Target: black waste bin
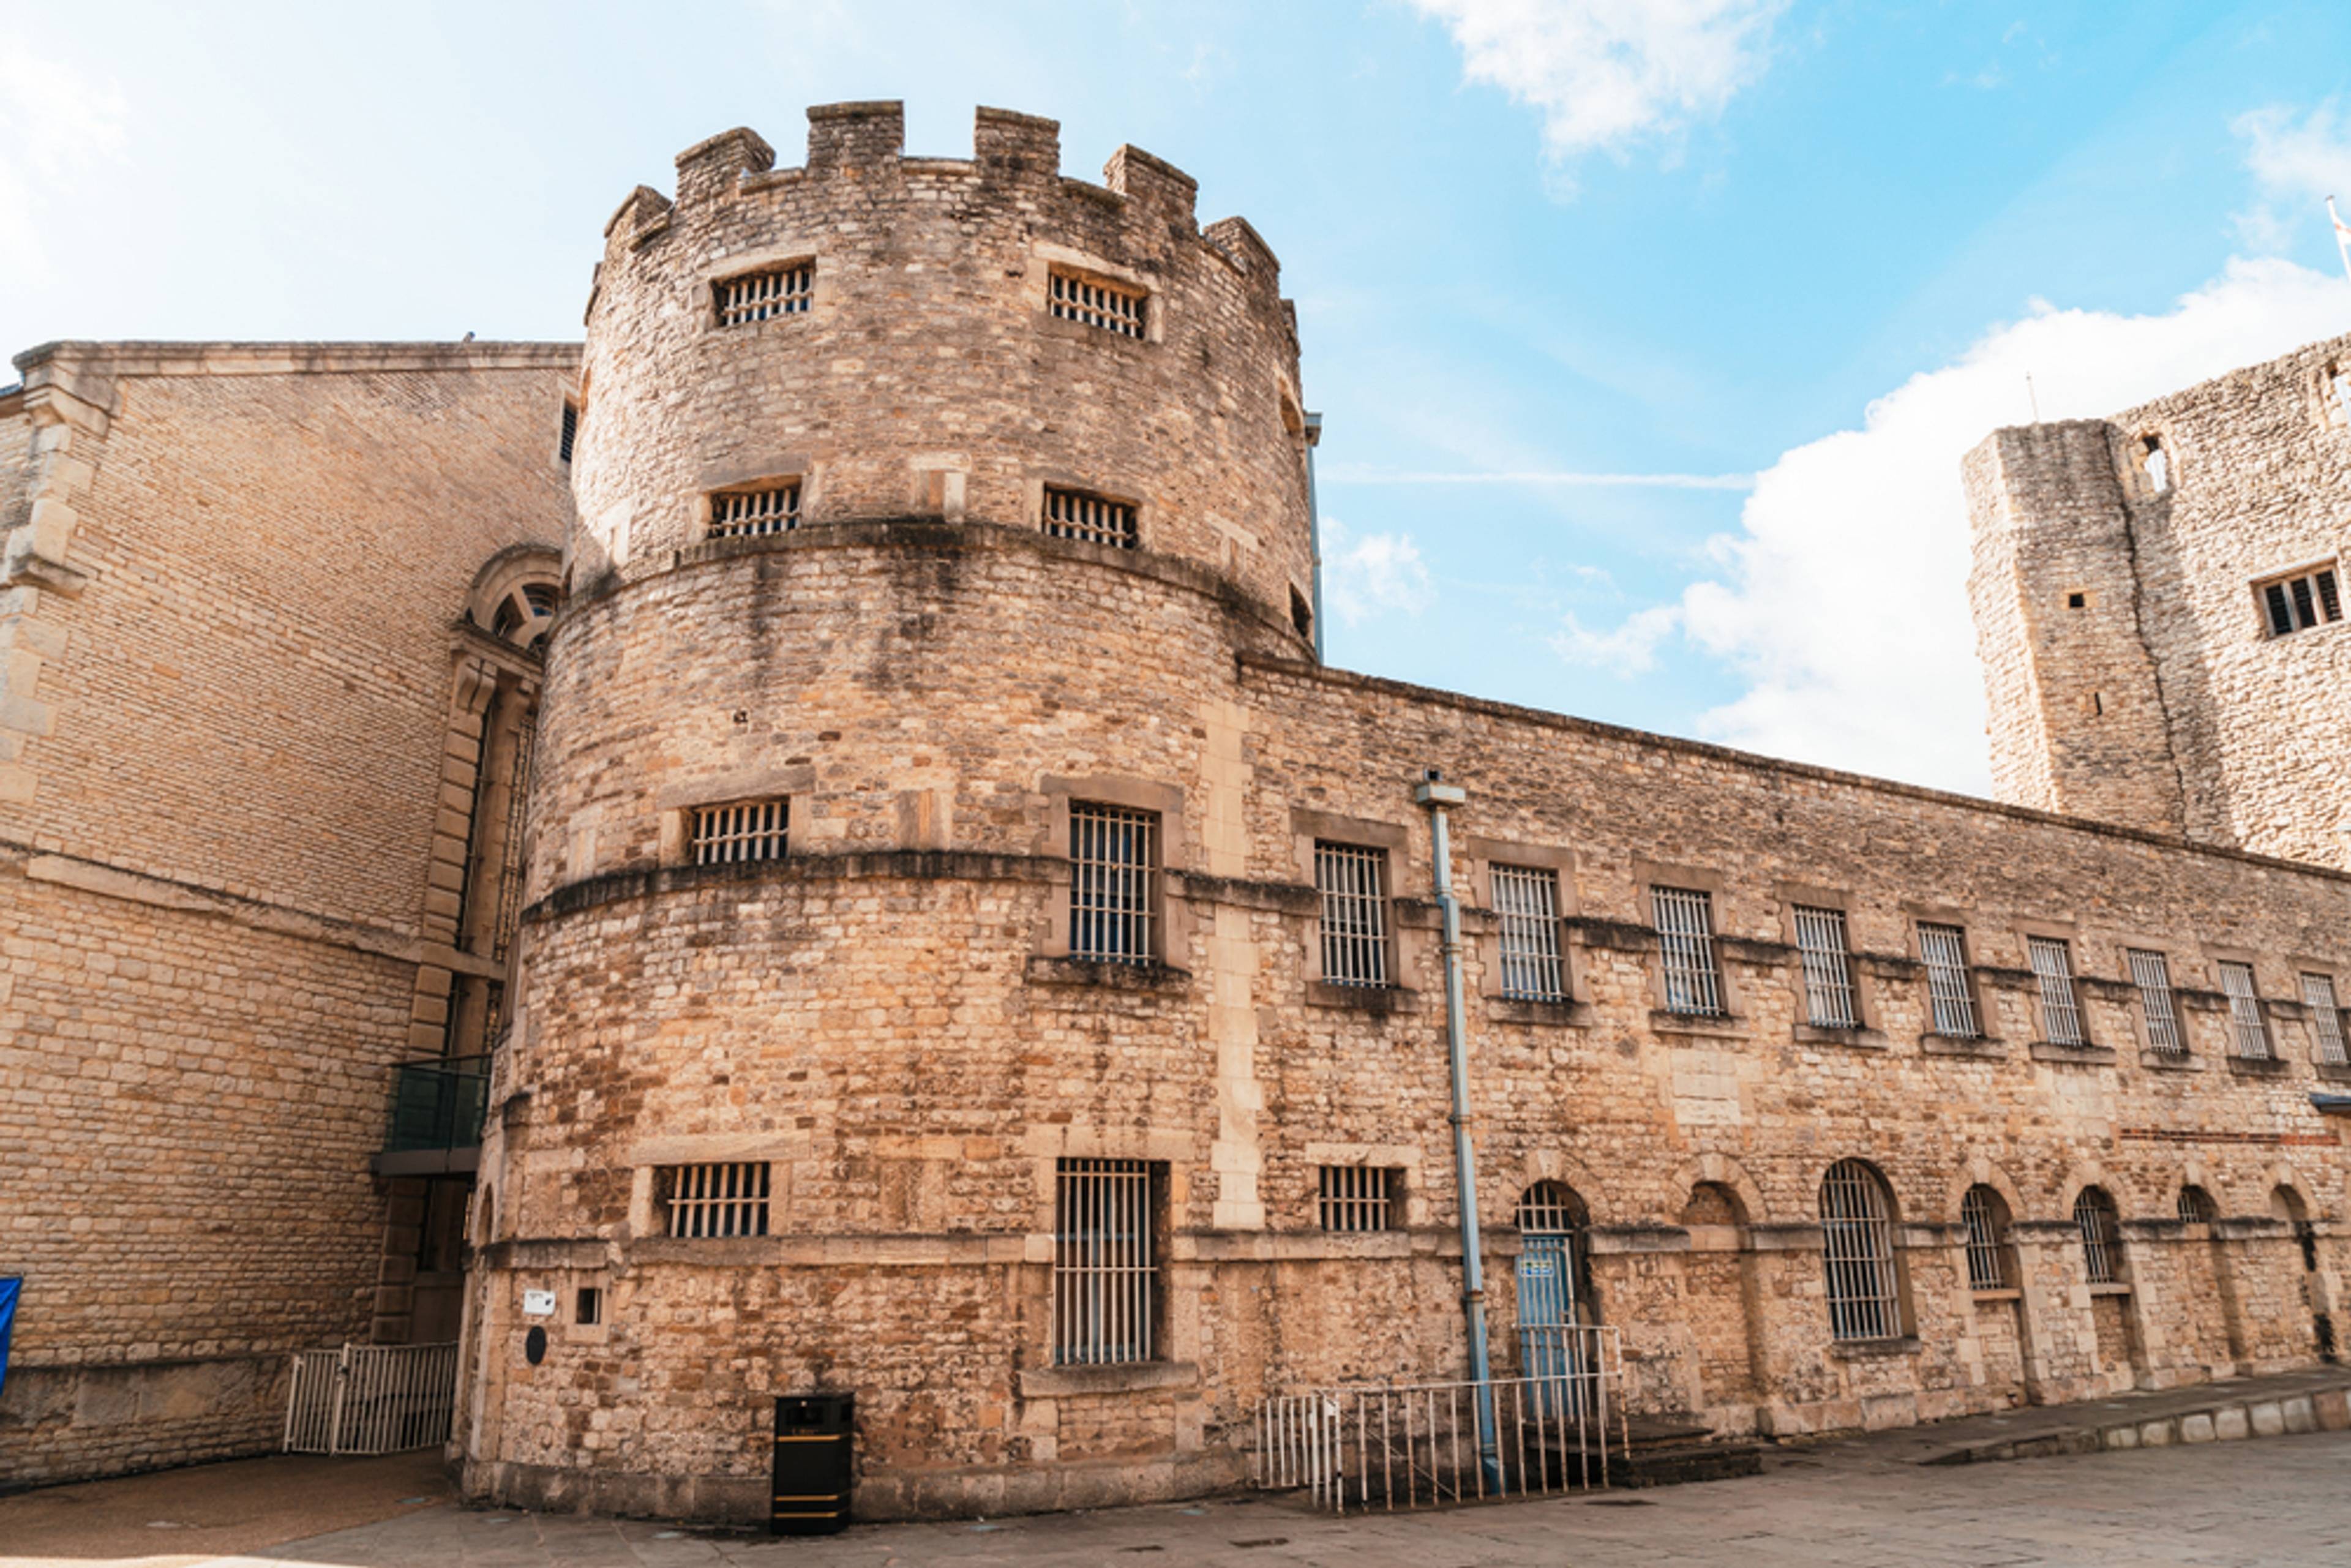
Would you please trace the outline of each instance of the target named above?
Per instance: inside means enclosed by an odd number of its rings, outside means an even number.
[[[823,1392],[776,1398],[771,1531],[776,1535],[813,1535],[838,1532],[850,1521],[852,1477],[853,1393]]]

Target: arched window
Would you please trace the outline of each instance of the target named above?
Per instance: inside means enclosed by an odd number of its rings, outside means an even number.
[[[489,628],[495,636],[536,652],[542,643],[559,601],[559,591],[552,581],[530,580],[517,585],[500,598],[493,611]]]
[[[2094,1284],[2120,1282],[2123,1278],[2123,1261],[2118,1215],[2114,1200],[2104,1189],[2094,1186],[2083,1189],[2074,1207],[2074,1218],[2081,1237],[2087,1279]]]
[[[1830,1167],[1820,1188],[1819,1203],[1824,1246],[1823,1261],[1833,1337],[1840,1341],[1893,1338],[1901,1333],[1899,1293],[1891,1239],[1893,1206],[1883,1178],[1867,1162],[1849,1158]]]
[[[2206,1190],[2198,1186],[2189,1185],[2181,1186],[2178,1200],[2178,1218],[2183,1222],[2192,1224],[2210,1224],[2218,1218],[2217,1205]]]
[[[1980,1184],[1969,1187],[1962,1199],[1961,1215],[1966,1235],[1969,1280],[1971,1290],[1980,1291],[2015,1289],[2019,1279],[2011,1233],[2011,1212],[2002,1196],[1990,1186]]]

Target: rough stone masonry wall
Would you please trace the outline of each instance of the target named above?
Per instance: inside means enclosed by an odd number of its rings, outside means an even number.
[[[1296,338],[1273,255],[1241,220],[1195,226],[1191,178],[1131,147],[1113,155],[1102,187],[1061,177],[1053,122],[981,110],[973,160],[904,158],[901,110],[893,102],[811,110],[807,167],[772,171],[773,152],[751,131],[729,131],[680,155],[675,204],[642,186],[615,214],[589,313],[574,573],[582,584],[609,566],[632,576],[666,568],[674,551],[699,544],[708,491],[767,479],[799,478],[809,521],[915,516],[1038,528],[1044,484],[1078,486],[1139,505],[1142,545],[1209,567],[1286,619],[1292,591],[1311,598]],[[716,281],[793,260],[813,263],[812,308],[762,322],[719,326],[711,293]],[[1048,285],[1055,267],[1147,290],[1148,337],[1138,340],[1050,314]]]
[[[2265,577],[2339,559],[2351,507],[2351,427],[2333,381],[2351,361],[2351,339],[2335,339],[2208,382],[2103,421],[1997,432],[1970,459],[1966,471],[1976,525],[1975,601],[1990,691],[1995,780],[2002,797],[2138,823],[2175,815],[2193,838],[2328,865],[2351,865],[2351,785],[2310,759],[2335,726],[2351,664],[2345,622],[2273,639],[2252,589]],[[2171,486],[2158,493],[2141,461],[2149,437],[2166,451]],[[2087,612],[2067,609],[2069,594],[2087,590]]]
[[[475,572],[504,546],[559,538],[567,508],[554,441],[577,350],[553,345],[60,345],[27,354],[24,452],[0,489],[24,497],[0,550],[0,1270],[26,1278],[0,1418],[0,1485],[68,1479],[255,1451],[281,1430],[285,1353],[367,1336],[385,1230],[384,1195],[367,1166],[382,1138],[393,1062],[411,1055],[412,994],[435,955],[418,937],[441,798],[455,630]]]
[[[1781,1433],[1903,1421],[2304,1361],[2314,1353],[2297,1251],[2268,1205],[2282,1181],[2333,1217],[2346,1180],[2299,1007],[2273,1002],[2281,1067],[2232,1067],[2203,965],[2211,950],[2252,954],[2267,996],[2285,998],[2302,964],[2344,975],[2345,883],[2317,873],[1327,672],[1259,651],[1281,643],[1157,562],[984,527],[824,528],[749,543],[573,607],[549,674],[544,829],[521,1035],[501,1069],[502,1124],[485,1157],[499,1190],[474,1308],[468,1484],[504,1500],[757,1517],[771,1396],[821,1385],[859,1391],[862,1510],[874,1514],[1061,1506],[1178,1492],[1227,1478],[1257,1397],[1320,1383],[1458,1373],[1458,1270],[1425,827],[1407,789],[1431,763],[1472,792],[1458,820],[1465,889],[1495,860],[1563,867],[1576,1002],[1547,1009],[1492,998],[1484,946],[1468,972],[1498,1361],[1513,1366],[1512,1208],[1532,1181],[1565,1180],[1590,1207],[1597,1308],[1626,1334],[1638,1406]],[[1163,1161],[1168,1209],[1164,1362],[1141,1373],[1054,1368],[1048,1337],[1053,1159],[1068,1154]],[[1067,897],[1056,801],[1124,791],[1167,814],[1168,967],[1127,973],[1056,956],[1054,911]],[[1815,1195],[1828,1163],[1870,1158],[1893,1183],[1911,1333],[1856,1353],[1828,1339]],[[1375,1001],[1319,987],[1301,832],[1391,841],[1403,986]],[[1645,889],[1656,880],[1714,890],[1734,1008],[1713,1023],[1660,1015]],[[733,1243],[669,1240],[650,1199],[655,1166],[713,1159],[773,1163],[773,1235]],[[1865,1027],[1815,1030],[1801,1016],[1787,920],[1795,901],[1845,909]],[[695,800],[786,795],[795,856],[778,867],[690,868],[675,821]],[[2169,1218],[2183,1180],[2212,1190],[2238,1235],[2239,1343],[2190,1332],[2202,1289],[2171,1266],[2211,1246]],[[2020,1219],[2022,1296],[1988,1327],[1959,1253],[1959,1193],[1991,1182]],[[1924,917],[1967,926],[1991,1040],[1974,1046],[1930,1033],[1914,927]],[[1379,1163],[1405,1170],[1405,1226],[1381,1236],[1323,1235],[1312,1199],[1321,1163]],[[2068,934],[2085,977],[2091,1048],[2043,1045],[2023,962],[2024,930]],[[2124,946],[2171,955],[2193,1051],[2178,1065],[2144,1051]],[[2126,1295],[2098,1294],[2083,1275],[2070,1205],[2085,1184],[2110,1189],[2131,1228]],[[545,1362],[528,1362],[519,1295],[540,1288],[564,1302]],[[602,1322],[564,1322],[580,1285],[609,1291]],[[2320,1300],[2341,1270],[2329,1218]]]

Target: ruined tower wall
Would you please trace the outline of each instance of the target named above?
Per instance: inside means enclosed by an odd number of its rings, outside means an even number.
[[[2351,637],[2340,621],[2282,637],[2271,634],[2254,589],[2264,578],[2340,564],[2351,507],[2351,431],[2337,379],[2351,361],[2351,338],[2320,342],[2098,422],[1998,432],[1970,457],[1966,470],[1977,531],[1976,610],[1991,699],[1994,775],[2001,797],[2126,821],[2147,820],[2148,792],[2178,795],[2179,824],[2196,839],[2337,866],[2351,864],[2351,788],[2311,753],[2337,725],[2351,669]],[[2083,700],[2115,667],[2149,666],[2167,734],[2158,746],[2137,702],[2126,704],[2122,727]],[[2111,591],[2085,615],[2064,609],[2066,592],[2090,581],[2127,584],[2137,612],[2126,618]],[[2164,450],[2169,487],[2155,488],[2142,459],[2150,439]],[[2163,782],[2167,751],[2179,782]],[[2100,431],[2111,459],[2097,461]]]

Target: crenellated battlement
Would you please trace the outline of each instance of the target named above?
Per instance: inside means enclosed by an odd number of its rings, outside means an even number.
[[[811,107],[804,162],[782,168],[770,143],[747,127],[722,131],[679,153],[674,195],[640,185],[614,211],[587,312],[580,446],[573,475],[582,529],[573,549],[577,580],[639,578],[670,567],[708,537],[716,495],[747,489],[793,497],[795,526],[913,517],[1050,530],[1053,507],[1107,516],[1117,545],[1204,567],[1272,619],[1306,635],[1313,596],[1296,329],[1272,248],[1244,218],[1196,223],[1196,181],[1178,167],[1131,145],[1114,150],[1098,183],[1063,175],[1058,122],[999,109],[977,110],[969,158],[908,157],[899,102],[861,101]]]
[[[605,230],[610,256],[636,251],[668,228],[680,210],[841,183],[877,198],[928,183],[960,184],[1039,204],[1045,218],[1081,229],[1098,225],[1105,212],[1155,247],[1175,238],[1195,238],[1260,290],[1278,291],[1279,261],[1245,218],[1228,217],[1202,227],[1196,217],[1197,182],[1182,169],[1129,143],[1113,150],[1097,183],[1061,174],[1059,121],[985,106],[976,111],[972,158],[906,156],[903,104],[893,100],[863,100],[810,107],[805,162],[778,169],[776,150],[756,131],[741,126],[705,139],[678,154],[674,199],[642,185],[622,203]]]

